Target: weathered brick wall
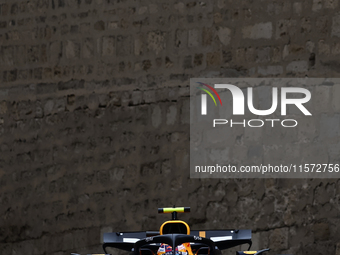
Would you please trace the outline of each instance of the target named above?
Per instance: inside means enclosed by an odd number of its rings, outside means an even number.
[[[127,230],[157,229],[166,216],[156,216],[156,207],[174,205],[191,206],[193,213],[182,216],[195,228],[253,228],[255,248],[272,247],[273,253],[310,254],[340,254],[339,205],[339,183],[337,179],[299,180],[198,180],[189,178],[189,130],[188,87],[190,77],[232,77],[282,76],[337,77],[340,70],[340,10],[338,0],[256,1],[248,0],[184,1],[80,0],[7,0],[0,3],[0,81],[0,254],[66,254],[70,252],[100,253],[101,232],[109,230]]]

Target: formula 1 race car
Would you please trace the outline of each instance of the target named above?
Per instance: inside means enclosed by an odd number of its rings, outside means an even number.
[[[237,251],[235,255],[252,254],[259,255],[269,250],[249,251],[252,243],[251,238],[251,230],[232,229],[224,230],[191,230],[187,223],[177,219],[177,213],[190,212],[190,207],[174,207],[172,208],[159,208],[157,213],[172,213],[172,219],[163,223],[158,231],[130,232],[124,232],[104,233],[103,248],[106,254],[114,248],[131,252],[135,255],[217,255],[221,254],[221,250],[225,250],[243,244],[249,244],[248,251]],[[184,247],[185,251],[177,249],[181,246]]]

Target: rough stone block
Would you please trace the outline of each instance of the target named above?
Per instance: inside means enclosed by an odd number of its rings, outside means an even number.
[[[158,5],[154,4],[149,4],[149,6],[148,6],[150,14],[154,14],[158,12]]]
[[[36,85],[36,90],[38,94],[40,94],[53,93],[57,91],[57,84],[45,83],[40,83]]]
[[[144,44],[142,40],[142,38],[135,38],[134,47],[134,53],[136,56],[141,55],[143,54],[144,50]]]
[[[317,223],[313,225],[314,237],[316,241],[322,241],[329,240],[330,234],[330,228],[328,223]]]
[[[283,73],[283,67],[281,66],[267,66],[265,67],[258,67],[258,73],[264,76],[274,76],[279,75]]]
[[[47,115],[51,114],[53,112],[54,106],[54,100],[50,99],[49,101],[48,99],[44,106],[44,114]]]
[[[326,55],[328,56],[330,53],[330,48],[329,44],[327,44],[324,40],[320,40],[318,43],[318,48],[319,54]]]
[[[140,91],[133,91],[132,96],[132,101],[133,105],[137,105],[141,104],[142,100],[142,92]]]
[[[57,41],[53,41],[55,42],[51,42],[49,46],[49,60],[53,63],[57,63],[58,61],[62,56],[62,47],[61,42]]]
[[[304,73],[308,71],[308,65],[307,61],[293,61],[287,65],[286,70],[287,72],[298,73]]]
[[[175,105],[171,105],[168,109],[166,119],[166,124],[169,125],[174,125],[176,121],[177,117],[177,107]]]
[[[322,0],[313,0],[312,7],[312,11],[316,12],[317,11],[321,10],[322,8]]]
[[[132,40],[131,36],[117,36],[117,56],[129,56],[132,52]]]
[[[175,46],[179,48],[183,48],[187,46],[188,42],[188,32],[186,30],[178,29],[177,31],[176,29],[175,40]]]
[[[271,58],[271,48],[269,47],[265,47],[263,48],[259,48],[257,51],[256,62],[260,63],[269,62]]]
[[[275,247],[275,250],[283,250],[288,249],[288,228],[280,228],[272,231],[269,236],[269,243],[270,247]]]
[[[156,92],[153,90],[147,90],[149,91],[145,91],[143,94],[143,98],[145,103],[151,103],[156,102]]]
[[[64,82],[59,82],[58,85],[58,90],[64,90],[73,89],[77,89],[84,88],[84,80],[70,80],[72,81]]]
[[[189,56],[185,56],[183,62],[183,69],[188,69],[192,68],[192,57],[190,54]]]
[[[26,46],[18,46],[16,47],[15,48],[15,57],[14,62],[15,60],[15,65],[18,66],[22,65],[26,63],[26,55],[27,51],[26,50]],[[46,62],[46,58],[47,56],[46,51],[46,47],[42,47],[42,52],[41,52],[43,55],[42,59],[45,63]]]
[[[92,58],[94,53],[94,44],[93,39],[89,38],[88,38],[84,40],[83,48],[82,50],[82,54],[83,58]]]
[[[117,167],[109,171],[110,179],[111,181],[118,180],[122,180],[124,176],[126,173],[125,169],[123,168],[119,168]],[[112,159],[112,156],[111,157]]]
[[[200,45],[201,45],[202,40],[201,31],[202,30],[196,29],[191,29],[193,30],[189,30],[188,35],[188,46],[191,47],[196,47]]]
[[[2,101],[0,104],[0,115],[3,115],[7,113],[7,108],[8,110],[7,105],[6,101]]]
[[[100,31],[106,30],[105,29],[105,22],[101,20],[102,21],[97,21],[94,25],[94,29]]]
[[[307,32],[307,34],[311,32],[312,27],[310,19],[311,18],[307,18],[305,17],[301,19],[301,28],[300,32],[303,34],[306,34]]]
[[[324,6],[325,8],[334,9],[338,7],[338,0],[324,0]]]
[[[186,9],[185,6],[185,4],[183,2],[179,2],[174,4],[174,9],[179,12],[179,13],[184,14]]]
[[[113,36],[104,36],[102,39],[102,55],[104,56],[108,56],[115,55],[115,37]]]
[[[332,51],[331,49],[332,55],[336,55],[340,54],[340,43],[334,43],[332,46]]]
[[[190,121],[190,112],[189,108],[190,110],[189,104],[190,106],[190,101],[188,100],[186,100],[182,102],[182,105],[180,113],[180,119],[182,124],[188,124]]]
[[[31,74],[30,70],[19,70],[18,75],[18,80],[27,80],[31,78]]]
[[[332,21],[332,25],[331,36],[334,37],[340,37],[340,15],[339,13],[334,16],[333,15]]]
[[[194,64],[195,66],[199,66],[202,65],[203,61],[203,54],[195,54],[194,60]]]
[[[225,46],[230,44],[231,36],[231,32],[233,31],[229,28],[225,27],[218,27],[217,31],[217,35],[220,41],[224,46],[225,44]]]
[[[63,236],[63,244],[62,249],[64,250],[68,250],[74,248],[74,238],[73,233],[65,233]]]
[[[207,53],[206,57],[206,61],[208,66],[217,66],[221,64],[221,54],[218,52],[210,52],[208,53]]]
[[[152,111],[151,120],[153,127],[157,128],[161,125],[162,121],[162,112],[161,108],[157,105],[153,107]]]
[[[65,54],[66,58],[70,59],[75,58],[79,58],[80,54],[80,47],[79,43],[77,43],[73,41],[67,40],[64,47],[65,49]]]
[[[336,245],[336,251],[335,255],[340,255],[340,243],[339,241]]]
[[[144,60],[142,63],[142,67],[144,71],[145,71],[149,70],[152,66],[152,64],[150,60]]]
[[[39,46],[31,46],[27,48],[27,61],[31,63],[38,62],[39,62]]]
[[[300,2],[297,2],[293,3],[293,9],[295,13],[300,14],[302,10],[302,3]]]
[[[272,38],[273,29],[271,21],[266,23],[259,23],[251,26],[247,26],[242,29],[243,38],[256,39],[268,39]]]
[[[314,53],[315,47],[315,43],[311,41],[307,41],[305,45],[306,50],[311,53]]]
[[[148,9],[148,7],[146,6],[143,6],[139,7],[138,11],[138,15],[142,15],[146,13],[147,13]]]
[[[208,46],[212,44],[214,37],[214,32],[215,32],[214,30],[210,28],[204,27],[202,33],[202,46]]]
[[[288,19],[282,19],[284,20],[279,20],[276,24],[276,39],[279,39],[283,37],[289,36],[294,37],[297,32],[297,22],[296,20]]]
[[[157,56],[165,47],[166,45],[166,42],[165,37],[166,33],[161,31],[153,31],[148,33],[147,46],[149,50],[155,52]]]
[[[108,22],[108,29],[113,30],[118,28],[119,26],[119,22],[117,21],[112,21]]]

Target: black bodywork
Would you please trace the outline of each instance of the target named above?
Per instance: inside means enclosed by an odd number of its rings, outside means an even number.
[[[173,255],[176,255],[176,247],[182,244],[185,244],[189,255],[220,255],[222,250],[245,244],[249,244],[248,251],[242,251],[235,253],[238,255],[248,254],[257,255],[261,254],[269,249],[258,251],[249,251],[252,243],[251,238],[251,230],[247,229],[237,230],[239,229],[213,230],[191,230],[187,223],[177,219],[177,213],[181,213],[190,212],[190,207],[175,207],[169,208],[158,208],[159,213],[172,213],[172,219],[163,223],[159,231],[125,232],[104,233],[103,240],[103,249],[106,254],[108,248],[115,248],[127,251],[132,255],[157,255],[158,252],[163,243],[171,246],[167,254],[172,252]]]
[[[248,244],[250,249],[251,243],[251,230],[214,230],[198,231],[192,230],[190,235],[178,234],[174,234],[156,235],[160,233],[155,231],[153,232],[127,232],[105,233],[104,236],[104,241],[103,248],[106,253],[106,247],[112,247],[132,252],[136,255],[152,254],[157,254],[157,251],[161,243],[165,243],[173,247],[176,247],[183,243],[191,243],[191,247],[194,253],[198,250],[204,248],[208,248],[209,254],[214,255],[217,250],[222,250],[227,249],[244,244]],[[205,237],[200,237],[200,232],[205,232]],[[175,249],[173,249],[174,255],[175,253]]]

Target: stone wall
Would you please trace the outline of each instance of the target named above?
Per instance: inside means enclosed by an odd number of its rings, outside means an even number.
[[[106,231],[126,231],[156,229],[169,217],[155,214],[157,207],[177,205],[191,206],[193,213],[181,216],[195,228],[250,228],[254,230],[254,248],[272,247],[272,254],[340,254],[339,205],[340,184],[337,179],[325,180],[257,179],[243,180],[189,179],[189,78],[198,77],[338,77],[340,70],[340,8],[338,0],[271,1],[267,0],[170,1],[96,0],[7,0],[0,4],[0,184],[0,254],[36,254],[101,253],[101,234]]]

